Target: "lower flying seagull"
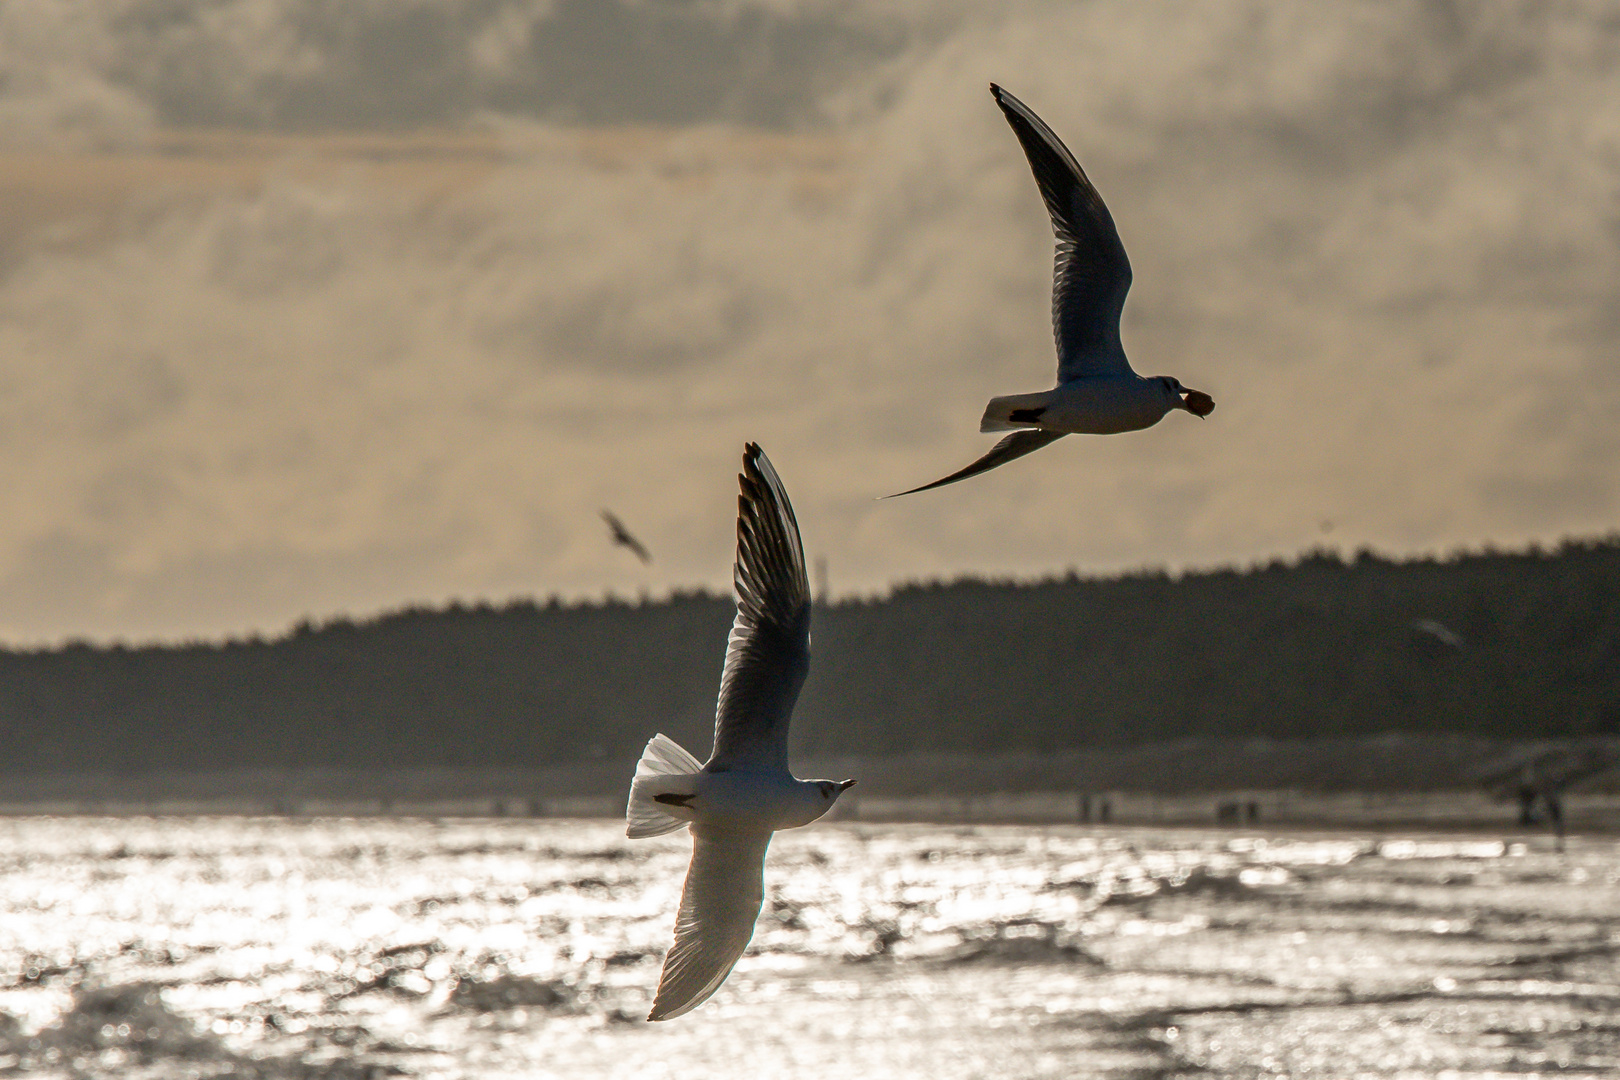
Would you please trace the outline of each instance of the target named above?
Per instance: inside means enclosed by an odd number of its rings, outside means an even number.
[[[1108,209],[1071,152],[1033,111],[995,83],[990,90],[1022,145],[1047,208],[1057,240],[1052,313],[1058,360],[1058,385],[1049,391],[992,398],[981,420],[981,432],[1012,431],[981,458],[948,477],[898,494],[911,494],[966,479],[1044,447],[1068,434],[1113,434],[1150,427],[1176,408],[1204,418],[1216,407],[1210,395],[1186,388],[1170,376],[1141,377],[1132,370],[1121,344],[1120,317],[1132,277],[1129,261]]]
[[[638,764],[627,807],[627,836],[638,839],[690,828],[694,847],[675,927],[675,943],[666,957],[649,1020],[672,1019],[693,1009],[717,992],[750,941],[763,900],[763,865],[773,831],[806,825],[822,816],[854,781],[798,780],[787,769],[787,738],[791,711],[808,672],[811,601],[799,531],[788,497],[764,452],[752,442],[746,446],[740,483],[737,549],[734,576],[738,610],[730,634],[718,700],[713,752],[703,764],[662,733],[651,738]]]

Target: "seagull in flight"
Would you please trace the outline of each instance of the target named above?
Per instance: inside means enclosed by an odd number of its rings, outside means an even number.
[[[627,548],[635,554],[645,564],[652,563],[652,557],[647,549],[623,524],[612,512],[605,509],[600,514],[610,529],[612,542]]]
[[[989,88],[1023,147],[1048,210],[1057,241],[1055,261],[1052,319],[1058,359],[1057,386],[1049,391],[992,398],[981,420],[981,432],[1012,431],[984,456],[955,473],[899,495],[927,490],[974,476],[1039,449],[1068,434],[1113,434],[1150,427],[1176,408],[1204,418],[1216,405],[1208,394],[1186,388],[1170,376],[1139,377],[1130,367],[1120,340],[1120,316],[1132,278],[1130,264],[1109,211],[1071,152],[1033,111],[997,84]]]
[[[661,733],[649,740],[633,778],[627,809],[627,834],[631,839],[661,835],[687,827],[693,835],[693,852],[676,921],[674,945],[666,956],[649,1021],[683,1016],[717,991],[750,941],[762,903],[764,859],[773,831],[806,825],[825,814],[854,780],[798,780],[788,770],[787,741],[790,715],[809,668],[810,592],[798,527],[788,496],[762,449],[750,442],[745,449],[740,488],[734,580],[738,603],[721,679],[712,754],[704,764]]]

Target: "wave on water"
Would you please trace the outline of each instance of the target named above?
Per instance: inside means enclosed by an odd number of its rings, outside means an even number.
[[[862,1077],[985,1075],[975,1062],[998,1061],[1007,1075],[1045,1075],[1038,1062],[1086,1060],[1096,1075],[1184,1072],[1249,1076],[1259,1066],[1296,1076],[1394,1073],[1398,1064],[1459,1071],[1620,1070],[1620,1038],[1610,1017],[1620,1008],[1620,850],[1612,841],[1578,840],[1564,856],[1536,845],[1451,837],[1317,838],[1197,831],[829,825],[779,836],[767,872],[767,898],[751,949],[713,1002],[676,1024],[655,1026],[659,1041],[740,1039],[781,1063],[811,1051]],[[554,1074],[576,1077],[660,1074],[644,1017],[673,921],[689,850],[682,839],[629,845],[611,822],[28,819],[9,822],[0,845],[0,1075],[41,1074],[80,1078],[470,1076]],[[1339,1032],[1331,1062],[1320,1050],[1328,1029]]]

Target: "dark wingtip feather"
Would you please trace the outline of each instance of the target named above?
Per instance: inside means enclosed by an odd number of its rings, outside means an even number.
[[[749,441],[744,448],[743,471],[739,476],[737,547],[734,580],[739,606],[758,620],[787,626],[811,602],[798,524],[789,498],[768,458],[758,444]]]
[[[1035,451],[1064,436],[1064,432],[1055,432],[1042,429],[1025,429],[1016,431],[1000,440],[983,456],[958,471],[931,483],[882,498],[895,498],[936,488],[957,482],[990,470]]]

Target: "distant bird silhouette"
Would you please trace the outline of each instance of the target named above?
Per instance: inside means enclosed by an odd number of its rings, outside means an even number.
[[[1114,434],[1150,427],[1175,408],[1203,418],[1216,407],[1210,395],[1186,388],[1169,375],[1144,378],[1132,371],[1120,339],[1120,316],[1132,278],[1130,265],[1109,210],[1070,151],[1037,115],[1002,87],[991,83],[991,91],[1023,147],[1048,210],[1057,240],[1052,315],[1058,358],[1058,385],[1050,391],[992,398],[981,420],[981,432],[1013,431],[978,460],[949,476],[898,495],[915,493],[969,478],[1034,451],[1068,434]]]
[[[737,605],[721,679],[712,754],[703,765],[662,733],[650,739],[638,764],[627,806],[627,835],[631,838],[657,836],[690,826],[694,848],[676,921],[674,945],[666,956],[649,1020],[673,1019],[700,1005],[720,987],[750,941],[763,901],[763,863],[773,831],[807,825],[827,812],[854,781],[798,780],[788,770],[788,732],[791,713],[809,669],[811,598],[798,526],[786,492],[761,448],[747,444],[741,474],[734,577]]]
[[[600,514],[610,528],[612,542],[627,548],[635,554],[645,564],[652,563],[652,557],[647,549],[623,524],[612,512],[604,509]]]
[[[1461,637],[1443,624],[1433,619],[1422,619],[1412,622],[1411,629],[1427,635],[1453,649],[1462,649],[1465,643]]]

